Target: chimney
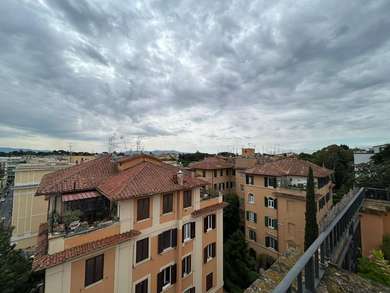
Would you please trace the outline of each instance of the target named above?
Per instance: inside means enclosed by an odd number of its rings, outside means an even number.
[[[179,185],[183,185],[184,183],[184,175],[182,170],[179,170],[177,173],[177,181]]]

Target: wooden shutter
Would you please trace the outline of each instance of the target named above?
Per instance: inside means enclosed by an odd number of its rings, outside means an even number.
[[[268,207],[268,197],[264,197],[264,203],[265,207]]]
[[[157,278],[157,291],[158,293],[162,291],[163,285],[163,270],[162,272],[158,273]]]
[[[182,227],[182,242],[184,242],[185,234],[185,223]]]
[[[163,250],[163,237],[164,233],[160,233],[158,236],[158,253],[160,254]]]
[[[185,258],[183,258],[182,261],[182,277],[184,277],[185,271]]]
[[[249,211],[246,211],[246,218],[249,222]]]
[[[257,223],[257,214],[255,213],[253,213],[254,217],[254,222]]]
[[[269,237],[267,235],[265,238],[265,243],[266,247],[269,247],[270,245]]]
[[[216,227],[216,216],[214,213],[212,216],[212,228],[215,229]]]
[[[95,281],[97,281],[103,279],[104,263],[104,254],[97,256],[95,260]]]
[[[95,259],[93,258],[89,259],[87,259],[85,263],[85,286],[87,286],[93,283],[94,281],[94,277]]]
[[[265,216],[265,225],[267,228],[268,224],[268,216]]]
[[[208,216],[204,217],[204,233],[208,232],[207,231],[207,217]]]
[[[194,239],[195,238],[195,234],[196,230],[195,232],[196,225],[195,227],[195,222],[191,222],[191,239]]]
[[[195,293],[195,287],[191,287],[193,288],[190,288],[190,293]]]
[[[172,247],[176,247],[177,245],[177,230],[176,228],[171,230],[172,243]]]
[[[268,187],[268,177],[264,177],[264,186],[267,187]]]
[[[271,220],[273,221],[273,225],[276,230],[278,229],[278,220],[276,219]]]
[[[204,253],[203,257],[204,255],[204,263],[207,263],[207,245],[204,249],[203,253]]]
[[[278,240],[275,239],[274,243],[275,241],[275,250],[279,251],[278,250]]]
[[[215,257],[216,255],[216,243],[212,243],[212,257]]]
[[[274,201],[274,208],[277,209],[277,198],[275,198]]]
[[[177,275],[176,277],[177,271],[177,265],[175,264],[171,266],[171,284],[175,284],[176,282],[176,281]]]

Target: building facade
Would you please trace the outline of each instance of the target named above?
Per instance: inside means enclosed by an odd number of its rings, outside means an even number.
[[[319,223],[332,206],[332,189],[333,185],[330,179],[331,171],[308,162],[292,158],[288,158],[258,165],[245,171],[246,179],[244,191],[245,211],[245,231],[249,246],[255,250],[257,254],[266,254],[275,258],[286,251],[290,246],[303,251],[304,247],[305,209],[306,204],[305,199],[306,191],[305,191],[309,167],[312,167],[315,179],[315,188],[317,204],[317,217]]]
[[[11,224],[14,228],[11,239],[11,243],[15,243],[17,248],[28,250],[34,250],[37,243],[38,230],[41,223],[46,223],[47,219],[47,212],[48,208],[47,201],[42,197],[34,197],[35,194],[43,176],[47,174],[64,168],[69,166],[69,164],[60,163],[52,161],[47,161],[47,162],[20,164],[15,167],[15,176],[13,189],[12,216]]]
[[[201,161],[192,163],[189,166],[189,168],[193,174],[194,178],[201,178],[209,183],[208,190],[212,193],[225,195],[226,194],[235,192],[235,173],[234,164],[232,160],[228,158],[218,157],[207,157]]]
[[[39,250],[33,264],[35,271],[45,270],[45,292],[137,292],[223,292],[223,207],[222,196],[207,198],[201,196],[207,181],[192,177],[190,173],[162,162],[154,157],[143,155],[139,155],[114,161],[112,157],[106,156],[72,167],[62,172],[45,177],[37,193],[46,196],[49,202],[49,227],[46,235],[42,233]],[[68,216],[77,211],[78,219]]]

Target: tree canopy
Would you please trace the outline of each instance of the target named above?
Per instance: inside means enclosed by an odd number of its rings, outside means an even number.
[[[240,230],[240,223],[239,204],[239,200],[237,195],[233,194],[227,194],[224,199],[225,202],[229,204],[225,209],[224,207],[224,238],[225,240],[229,238],[235,231]]]

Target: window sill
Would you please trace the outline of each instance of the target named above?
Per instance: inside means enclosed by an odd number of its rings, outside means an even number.
[[[170,283],[162,287],[162,291],[166,291],[167,290],[173,286],[174,285]]]
[[[103,282],[105,278],[104,276],[102,279],[98,281],[88,285],[89,286],[85,286],[84,289],[88,289],[93,287],[99,284],[103,283]]]
[[[136,223],[141,223],[145,222],[149,220],[151,220],[150,216],[149,218],[141,219],[142,220],[137,220]]]
[[[183,280],[192,275],[192,270],[190,273],[186,274],[184,274],[184,276],[182,278]]]
[[[172,210],[171,212],[163,213],[160,214],[160,216],[167,216],[175,214],[174,213]]]
[[[176,249],[174,247],[170,247],[168,248],[167,248],[160,252],[160,255],[162,255],[169,252],[170,251]]]
[[[133,266],[134,267],[136,267],[150,261],[151,259],[150,255],[148,258],[135,263]]]
[[[185,244],[191,241],[192,240],[194,239],[191,238],[186,238],[185,240],[184,238],[183,244]]]

